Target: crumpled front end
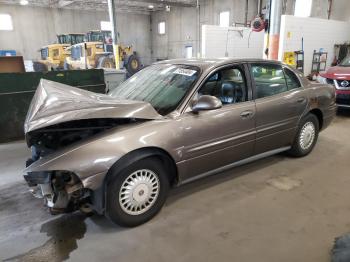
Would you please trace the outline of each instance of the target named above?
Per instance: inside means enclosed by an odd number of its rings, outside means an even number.
[[[107,95],[98,94],[47,80],[41,80],[30,106],[25,123],[25,132],[27,145],[31,148],[32,154],[27,161],[24,177],[30,187],[33,194],[37,197],[44,198],[46,204],[52,212],[71,212],[89,204],[96,206],[97,193],[100,189],[105,175],[108,170],[123,152],[118,152],[114,143],[120,141],[121,138],[115,137],[118,131],[125,128],[141,124],[146,121],[162,118],[150,104],[142,101],[132,101],[116,99]]]
[[[82,181],[73,173],[65,171],[44,171],[40,172],[29,172],[24,175],[24,177],[30,188],[31,193],[38,198],[43,198],[46,206],[49,208],[51,213],[55,214],[59,213],[72,212],[81,208],[89,206],[91,204],[90,197],[91,192],[88,189],[84,188]]]

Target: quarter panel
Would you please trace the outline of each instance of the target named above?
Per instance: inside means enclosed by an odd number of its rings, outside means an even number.
[[[257,116],[256,120],[257,136],[255,154],[261,153],[281,147],[290,145],[294,138],[299,121],[308,105],[308,95],[306,90],[302,88],[296,89],[273,96],[259,99],[256,100]],[[297,101],[300,99],[304,99],[301,101]]]

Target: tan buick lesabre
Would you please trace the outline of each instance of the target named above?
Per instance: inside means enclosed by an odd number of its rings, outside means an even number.
[[[305,156],[314,148],[319,131],[327,127],[335,114],[335,89],[329,85],[311,83],[299,72],[278,62],[262,60],[204,59],[185,60],[170,60],[157,63],[140,71],[107,95],[97,94],[46,80],[41,81],[31,104],[25,123],[26,142],[32,151],[32,157],[28,159],[24,177],[34,194],[45,199],[45,203],[53,213],[64,212],[90,208],[123,226],[136,226],[149,220],[160,210],[165,201],[169,188],[286,150],[293,156]]]

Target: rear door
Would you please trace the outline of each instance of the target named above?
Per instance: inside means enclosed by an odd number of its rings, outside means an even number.
[[[226,66],[217,70],[208,76],[197,92],[195,96],[208,95],[215,96],[220,99],[223,104],[222,108],[208,111],[201,111],[197,113],[192,113],[190,106],[181,118],[181,125],[183,128],[185,138],[183,152],[183,161],[177,164],[185,174],[184,180],[219,168],[248,157],[252,155],[254,151],[255,133],[255,104],[252,100],[252,94],[248,80],[250,79],[244,64],[236,65]]]
[[[253,94],[256,105],[256,128],[257,132],[256,137],[255,155],[272,150],[291,145],[294,138],[299,121],[303,113],[307,106],[307,96],[306,92],[302,87],[298,77],[290,69],[282,67],[280,64],[274,63],[263,62],[259,63],[251,63],[250,68],[253,86]]]

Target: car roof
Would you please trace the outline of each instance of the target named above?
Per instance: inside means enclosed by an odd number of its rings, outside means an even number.
[[[204,70],[210,67],[215,67],[232,63],[257,62],[266,62],[278,64],[281,64],[281,62],[273,60],[259,59],[254,59],[250,58],[244,59],[238,59],[226,57],[222,58],[199,58],[183,59],[179,59],[163,60],[156,63],[159,64],[180,64],[187,65],[196,66]]]

